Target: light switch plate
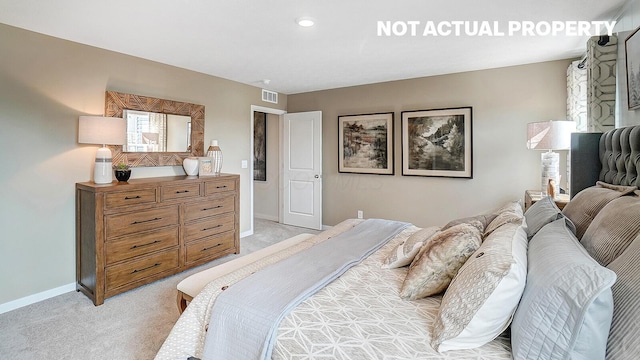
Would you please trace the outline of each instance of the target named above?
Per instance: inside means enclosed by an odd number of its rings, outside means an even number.
[[[248,160],[242,160],[241,163],[241,167],[244,168],[248,168]]]

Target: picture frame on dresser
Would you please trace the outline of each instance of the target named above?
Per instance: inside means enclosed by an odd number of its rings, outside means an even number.
[[[198,161],[198,175],[201,176],[213,176],[215,175],[214,168],[214,159],[210,157],[200,157]]]
[[[451,108],[411,111],[402,111],[402,175],[409,176],[422,176],[464,178],[472,179],[473,175],[472,152],[472,107]]]
[[[339,150],[338,169],[340,173],[375,174],[382,175],[394,175],[394,148],[393,144],[394,112],[381,113],[356,115],[346,115],[338,116],[338,146]]]

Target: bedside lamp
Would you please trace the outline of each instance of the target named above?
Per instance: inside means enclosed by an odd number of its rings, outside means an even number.
[[[111,150],[105,145],[124,145],[126,140],[126,124],[123,118],[95,116],[79,116],[78,139],[78,143],[89,144],[100,144],[103,146],[97,150],[95,159],[94,178],[94,182],[98,184],[106,184],[112,182],[112,157]]]
[[[550,178],[555,182],[555,187],[559,186],[560,177],[559,170],[559,154],[552,150],[565,150],[570,148],[571,142],[571,133],[575,131],[576,126],[574,121],[558,120],[529,123],[527,126],[527,149],[546,150],[548,151],[541,154],[541,191],[545,196],[547,193],[547,186]],[[558,195],[558,191],[555,191],[555,195]]]

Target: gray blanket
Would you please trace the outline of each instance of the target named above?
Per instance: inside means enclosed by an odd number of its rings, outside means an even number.
[[[297,305],[352,267],[362,261],[410,224],[378,219],[370,219],[339,235],[260,271],[231,286],[219,295],[212,308],[211,318],[204,346],[203,360],[231,360],[270,359],[279,323]]]

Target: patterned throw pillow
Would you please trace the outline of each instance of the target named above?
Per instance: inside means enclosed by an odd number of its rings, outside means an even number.
[[[496,218],[491,221],[484,231],[484,236],[486,237],[498,228],[503,225],[509,223],[516,223],[520,224],[524,216],[522,208],[522,205],[520,201],[514,201],[506,204],[502,207],[493,213],[497,214]]]
[[[384,260],[382,268],[397,268],[409,265],[413,260],[425,243],[427,241],[434,235],[440,231],[440,227],[429,227],[424,229],[420,229],[414,226],[410,226],[395,237],[397,238],[404,237],[403,242],[393,249]]]
[[[527,235],[523,227],[514,223],[508,223],[495,230],[487,237],[479,248],[460,269],[444,294],[433,331],[432,342],[433,348],[440,352],[479,347],[491,341],[501,334],[509,325],[525,288],[527,268]]]
[[[603,182],[597,182],[595,186],[584,189],[574,196],[568,204],[563,209],[563,214],[571,220],[575,226],[576,230],[576,237],[581,240],[585,232],[595,217],[608,203],[617,198],[632,193],[637,187],[611,185]]]
[[[478,220],[482,225],[482,232],[497,216],[497,214],[485,214],[453,220],[448,223],[440,229],[443,231],[451,227],[464,223],[473,223]]]
[[[452,227],[435,235],[426,243],[412,262],[407,275],[400,290],[400,297],[406,300],[415,300],[442,292],[449,284],[460,268],[471,255],[479,248],[482,241],[481,225],[475,226],[464,223]]]

